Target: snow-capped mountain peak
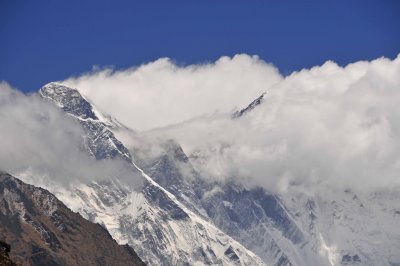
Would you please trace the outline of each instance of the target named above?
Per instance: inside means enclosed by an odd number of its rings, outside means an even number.
[[[58,83],[50,83],[40,89],[39,94],[42,98],[52,102],[80,123],[85,133],[86,150],[98,160],[111,159],[120,157],[131,163],[132,171],[140,172],[145,180],[141,191],[127,185],[121,180],[108,180],[77,185],[74,189],[68,188],[61,188],[56,184],[47,184],[47,188],[55,193],[64,203],[80,213],[89,220],[103,224],[119,243],[131,245],[143,260],[151,265],[202,265],[206,264],[215,265],[263,265],[264,263],[260,258],[231,237],[227,235],[206,219],[189,209],[175,196],[156,182],[151,176],[147,174],[132,162],[132,157],[129,151],[115,136],[113,132],[116,128],[98,119],[103,116],[76,90]]]
[[[40,96],[43,98],[51,101],[66,112],[78,118],[83,119],[89,119],[98,120],[98,118],[95,114],[93,110],[92,105],[85,99],[83,97],[78,90],[71,88],[55,82],[52,82],[42,87],[39,91]]]

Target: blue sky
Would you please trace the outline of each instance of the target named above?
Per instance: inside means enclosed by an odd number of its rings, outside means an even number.
[[[333,60],[342,65],[359,60],[368,60],[383,56],[393,58],[400,52],[400,1],[326,1],[322,0],[316,1],[39,1],[0,0],[0,80],[4,80],[21,90],[27,92],[36,90],[46,83],[55,80],[59,80],[91,70],[94,65],[103,66],[113,66],[117,69],[127,68],[163,57],[169,57],[183,65],[210,62],[224,55],[232,56],[238,53],[257,54],[265,61],[274,63],[283,74],[289,74],[293,71],[322,64],[325,60]]]

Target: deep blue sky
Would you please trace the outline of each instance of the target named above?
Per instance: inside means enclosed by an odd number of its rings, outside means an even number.
[[[354,1],[349,0],[341,1],[326,0],[310,1],[217,1],[67,1],[39,1],[0,0],[0,80],[4,80],[23,91],[33,91],[48,82],[61,79],[91,70],[93,65],[106,66],[112,65],[119,69],[141,64],[162,57],[169,57],[181,64],[203,63],[213,61],[223,55],[231,56],[238,53],[256,54],[266,61],[274,63],[283,74],[288,74],[295,70],[320,64],[329,59],[333,60],[342,65],[359,60],[368,60],[383,56],[394,58],[400,51],[400,0]]]

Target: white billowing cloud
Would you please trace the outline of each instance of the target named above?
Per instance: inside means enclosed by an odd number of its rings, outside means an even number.
[[[83,132],[78,122],[68,117],[58,108],[34,95],[25,95],[13,89],[6,83],[0,81],[0,142],[1,146],[0,159],[0,169],[16,176],[25,176],[31,180],[51,180],[66,185],[80,181],[101,180],[105,178],[139,178],[137,173],[131,171],[128,165],[118,160],[109,160],[97,161],[89,156],[83,147]],[[139,179],[135,184],[140,185]]]
[[[213,64],[182,67],[173,64],[168,60],[162,59],[137,68],[114,72],[109,69],[69,79],[67,83],[78,88],[100,108],[133,128],[144,129],[166,126],[142,133],[149,142],[157,143],[156,139],[176,139],[187,153],[197,155],[193,161],[204,177],[218,180],[233,179],[248,185],[259,185],[268,189],[284,191],[292,187],[309,188],[321,184],[340,188],[369,189],[396,187],[400,185],[400,75],[400,56],[393,60],[382,58],[370,62],[362,61],[343,67],[329,61],[320,66],[300,71],[283,78],[274,67],[254,57],[241,55],[231,58],[223,57]],[[246,115],[238,119],[231,119],[230,112],[234,106],[244,107],[266,89],[267,93],[263,103]],[[217,108],[222,112],[214,113]]]
[[[136,130],[144,130],[168,125],[181,122],[188,119],[217,111],[224,112],[230,111],[234,108],[245,105],[282,79],[277,69],[256,57],[242,54],[232,58],[222,57],[214,63],[199,65],[191,65],[182,67],[175,64],[167,58],[163,58],[136,68],[119,71],[114,71],[109,68],[63,81],[68,86],[77,88],[85,96],[95,103],[100,110],[118,118],[123,123]]]
[[[260,185],[270,189],[286,190],[294,186],[309,189],[315,185],[322,184],[341,188],[368,189],[400,187],[400,56],[393,60],[382,58],[369,62],[358,62],[342,68],[332,62],[327,62],[322,66],[300,71],[289,76],[269,90],[263,103],[243,117],[233,120],[228,116],[216,115],[212,117],[197,119],[166,128],[152,131],[154,136],[174,137],[182,144],[186,152],[196,154],[199,158],[194,162],[205,176],[219,179],[229,177],[248,185]]]

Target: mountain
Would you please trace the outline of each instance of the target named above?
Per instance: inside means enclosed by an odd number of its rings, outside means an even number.
[[[23,265],[144,265],[133,249],[128,246],[120,246],[101,225],[89,222],[77,213],[73,212],[47,190],[27,184],[8,174],[0,172],[0,234],[2,239],[12,246],[10,255],[11,259]]]
[[[50,83],[39,90],[39,94],[42,98],[55,104],[80,123],[85,133],[83,137],[86,151],[97,160],[122,159],[130,164],[130,171],[141,174],[143,181],[142,189],[138,190],[137,186],[131,185],[124,180],[113,178],[106,180],[78,184],[73,188],[62,188],[56,183],[48,183],[43,185],[58,196],[64,203],[75,211],[79,211],[84,217],[91,221],[102,224],[120,244],[128,244],[133,247],[140,257],[150,265],[264,265],[263,261],[256,255],[216,227],[212,222],[189,207],[158,183],[135,164],[129,151],[116,137],[115,131],[127,128],[108,116],[102,114],[76,90],[57,83]]]
[[[38,91],[42,97],[54,103],[81,124],[85,132],[86,151],[98,160],[121,158],[131,165],[131,170],[141,174],[144,180],[142,189],[138,190],[122,181],[113,179],[81,184],[73,189],[62,189],[56,184],[46,184],[47,188],[56,194],[62,201],[89,220],[102,224],[120,244],[127,243],[135,249],[143,260],[151,265],[215,264],[232,265],[255,265],[264,263],[274,265],[400,265],[400,231],[397,226],[400,221],[400,210],[398,206],[400,195],[398,191],[354,192],[350,190],[336,190],[328,188],[312,191],[277,192],[257,187],[248,187],[231,182],[217,182],[205,177],[196,166],[208,157],[199,150],[195,155],[187,154],[177,141],[166,139],[158,143],[149,143],[114,119],[100,112],[76,90],[52,82]],[[263,95],[231,118],[238,118],[258,111],[263,103]],[[145,148],[156,144],[157,154]]]

